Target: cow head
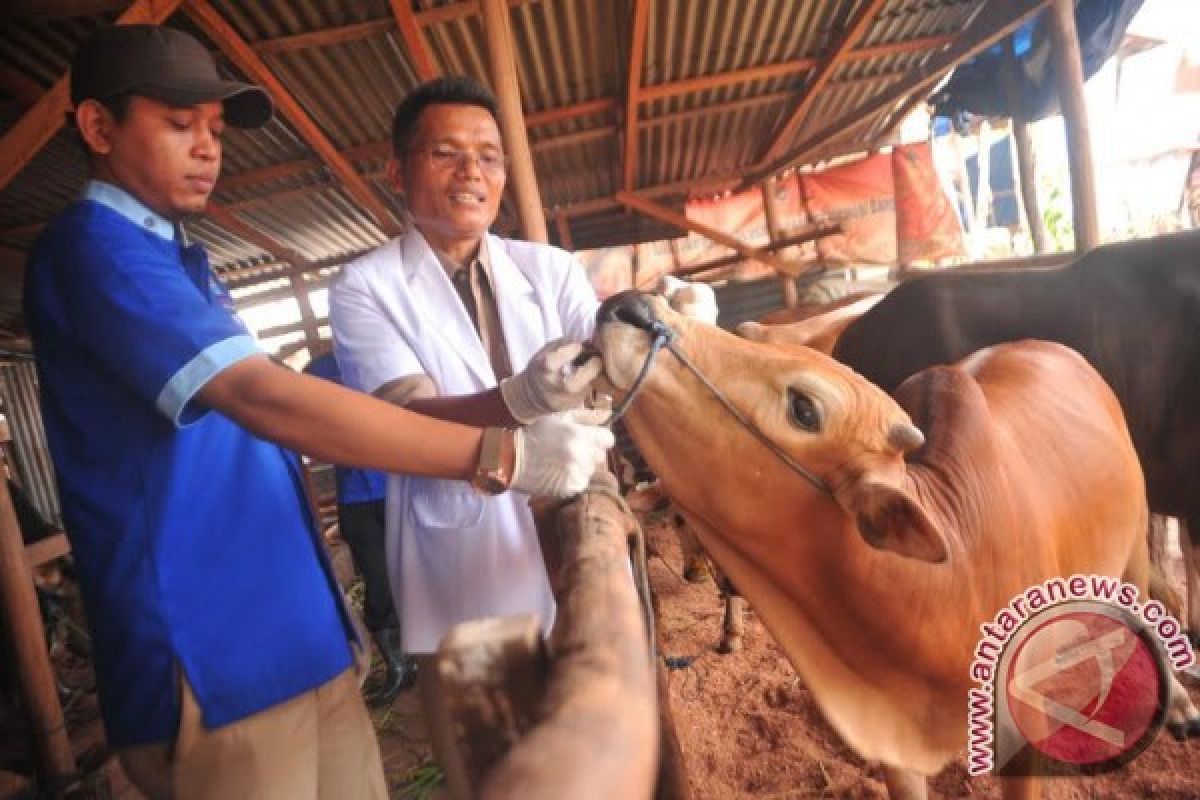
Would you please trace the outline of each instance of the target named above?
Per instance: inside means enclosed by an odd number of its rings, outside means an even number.
[[[662,298],[627,292],[609,299],[599,310],[596,343],[604,359],[607,378],[619,395],[632,388],[650,352],[652,323],[657,319],[673,332],[675,345],[756,429],[828,488],[825,493],[809,483],[747,430],[701,381],[670,352],[659,351],[626,418],[632,437],[675,501],[717,535],[741,540],[734,545],[743,550],[756,549],[746,534],[794,539],[799,531],[809,532],[814,520],[856,531],[869,545],[909,557],[937,563],[947,558],[946,540],[907,489],[904,454],[921,446],[924,438],[893,399],[836,361],[807,348],[772,346],[746,341],[673,312]]]

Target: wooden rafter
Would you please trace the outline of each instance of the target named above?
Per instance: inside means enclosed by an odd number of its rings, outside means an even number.
[[[390,17],[312,31],[260,40],[252,45],[255,50],[262,54],[274,54],[314,48],[355,41],[396,30],[395,20]]]
[[[228,231],[268,253],[278,260],[287,262],[296,268],[306,271],[316,268],[310,261],[295,251],[239,218],[230,210],[210,202],[206,212],[209,217]],[[302,326],[311,345],[315,345],[319,339],[318,328],[305,283],[301,274],[293,269],[288,271],[286,277],[290,280],[300,313]]]
[[[14,99],[24,107],[33,106],[41,97],[45,91],[42,85],[17,69],[7,64],[0,63],[0,90],[10,97]]]
[[[717,243],[730,248],[746,259],[755,260],[775,268],[785,273],[794,274],[797,266],[770,252],[770,248],[754,247],[746,244],[732,235],[691,219],[671,209],[646,199],[631,192],[621,191],[616,194],[616,198],[620,203],[653,219],[685,230],[697,233]]]
[[[841,36],[824,58],[807,84],[797,104],[759,157],[758,163],[768,162],[778,156],[791,141],[802,123],[806,120],[816,100],[836,71],[848,58],[853,49],[869,30],[887,0],[867,0],[855,16],[842,32]]]
[[[437,77],[440,73],[432,58],[422,35],[421,29],[416,19],[410,0],[389,0],[394,19],[410,56],[418,78],[422,81],[427,81]]]
[[[766,177],[794,164],[804,163],[816,153],[833,145],[877,119],[879,114],[895,109],[915,93],[927,91],[956,65],[984,50],[1010,33],[1046,6],[1051,0],[1008,0],[1010,2],[987,4],[952,46],[936,54],[923,66],[913,70],[912,77],[874,95],[866,103],[843,114],[773,161],[763,163],[745,172],[743,184],[757,183]]]
[[[32,160],[63,125],[70,106],[69,72],[55,82],[0,140],[0,190],[4,189],[19,172]],[[180,6],[181,0],[137,0],[117,18],[117,24],[131,24],[142,23],[161,24]]]
[[[376,224],[388,235],[396,235],[400,229],[383,203],[363,177],[354,169],[353,165],[326,136],[294,97],[246,42],[207,0],[188,0],[185,9],[189,17],[206,33],[240,70],[270,93],[279,111],[330,168],[356,202],[375,219]]]
[[[623,186],[627,192],[635,188],[638,165],[638,144],[639,93],[646,42],[646,36],[650,0],[634,0],[629,61],[627,73],[627,88],[625,98]]]
[[[560,247],[571,252],[575,249],[572,235],[571,235],[569,219],[565,214],[559,212],[554,215],[554,218]]]

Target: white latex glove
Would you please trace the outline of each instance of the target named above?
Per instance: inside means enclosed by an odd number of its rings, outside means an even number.
[[[566,498],[583,492],[596,468],[604,464],[606,451],[614,445],[613,433],[600,425],[609,417],[609,412],[602,410],[579,409],[545,416],[516,431],[516,460],[511,488],[533,495]]]
[[[533,356],[525,369],[500,383],[503,399],[514,419],[525,425],[547,414],[578,408],[586,398],[591,383],[604,368],[599,354],[588,358],[583,364],[576,366],[572,361],[583,352],[582,344],[565,339],[558,339],[547,344]]]

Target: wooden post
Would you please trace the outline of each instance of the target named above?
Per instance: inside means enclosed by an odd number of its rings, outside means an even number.
[[[1008,59],[1003,74],[1010,114],[1021,205],[1027,221],[1035,254],[1046,252],[1046,233],[1037,196],[1035,155],[1029,138],[1029,124],[1021,102],[1019,74],[1020,66],[1016,56],[1014,43],[1011,37],[1007,41]]]
[[[500,108],[500,118],[504,140],[511,160],[510,175],[514,188],[523,239],[544,243],[548,242],[548,233],[525,126],[515,61],[507,0],[481,0],[480,4],[487,41],[488,61]]]
[[[776,195],[777,179],[774,175],[764,180],[760,186],[764,207],[764,214],[770,242],[774,244],[782,238],[784,234],[779,217],[778,201]],[[784,306],[789,309],[797,307],[799,303],[799,293],[794,276],[781,272],[779,278],[783,291]]]
[[[27,563],[23,540],[6,482],[0,480],[0,601],[11,631],[16,659],[16,671],[41,768],[52,786],[70,779],[75,775],[75,764],[57,691],[57,684],[50,660],[31,572]]]
[[[631,519],[618,507],[615,478],[606,473],[595,478],[593,488],[559,510],[554,533],[540,529],[548,566],[558,603],[558,617],[546,652],[539,644],[537,623],[530,616],[465,623],[454,628],[439,646],[438,673],[460,745],[470,794],[488,800],[604,800],[608,798],[649,798],[653,790],[659,738],[654,671],[642,611],[630,575],[628,541]]]
[[[1070,170],[1075,241],[1075,252],[1082,255],[1100,243],[1094,168],[1084,90],[1083,70],[1075,21],[1073,0],[1053,0],[1050,6],[1048,18],[1057,85],[1066,133]]]

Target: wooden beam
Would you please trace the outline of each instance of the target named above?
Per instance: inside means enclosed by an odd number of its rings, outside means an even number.
[[[417,75],[421,81],[427,81],[437,77],[440,73],[431,56],[422,35],[420,26],[416,19],[410,0],[389,0],[392,13]]]
[[[23,107],[28,107],[34,105],[44,93],[45,89],[37,82],[19,70],[5,63],[0,63],[0,90],[15,100]]]
[[[24,19],[48,21],[98,15],[122,10],[128,5],[127,0],[7,0],[0,8],[0,19],[11,21]]]
[[[730,248],[745,258],[758,261],[786,273],[793,274],[797,268],[780,257],[771,253],[767,248],[756,248],[746,244],[732,235],[691,219],[672,210],[630,192],[620,191],[616,194],[616,199],[629,208],[659,221],[689,231],[697,233],[717,243]]]
[[[764,180],[760,185],[760,191],[763,200],[764,216],[771,246],[784,239],[784,230],[781,223],[777,194],[778,180],[772,176]],[[795,308],[799,303],[799,294],[797,285],[794,277],[785,273],[780,273],[779,279],[781,284],[785,308]]]
[[[500,121],[506,149],[511,160],[510,172],[523,239],[544,243],[549,240],[522,109],[509,9],[507,0],[480,0],[487,46],[488,62],[500,109]]]
[[[913,70],[912,77],[874,95],[863,105],[848,111],[808,137],[798,145],[772,161],[765,161],[745,170],[744,185],[753,184],[794,164],[803,163],[815,153],[833,145],[872,121],[882,112],[893,109],[913,93],[926,91],[959,63],[986,49],[1038,13],[1051,0],[1011,0],[1005,3],[990,3],[984,6],[951,47],[937,53],[924,65]]]
[[[797,104],[759,157],[758,162],[769,161],[779,156],[792,140],[800,127],[808,119],[814,103],[836,71],[847,59],[849,53],[867,33],[887,0],[868,0],[843,30],[839,39],[826,55],[807,84]]]
[[[301,269],[316,269],[315,265],[300,254],[237,217],[233,212],[210,201],[207,210],[207,215],[228,231],[253,244],[281,261],[285,261]],[[302,277],[293,271],[287,275],[295,295],[306,337],[310,345],[314,347],[319,340],[318,328],[307,290]]]
[[[207,0],[188,0],[185,9],[188,15],[237,67],[253,81],[263,86],[271,95],[279,112],[332,170],[349,193],[387,235],[397,235],[401,230],[386,207],[365,179],[356,172],[352,164],[327,137],[294,97],[253,50]]]
[[[28,111],[0,139],[0,191],[7,187],[11,181],[41,150],[63,125],[70,106],[69,71],[40,97]],[[138,23],[161,24],[176,10],[183,0],[137,0],[117,18],[116,24],[134,24]]]
[[[574,244],[570,229],[569,217],[560,211],[554,214],[554,217],[560,245],[563,249],[570,251],[574,251]]]
[[[775,253],[788,247],[843,233],[841,225],[833,225],[816,228],[797,234],[780,238],[763,247],[756,249],[763,252]],[[693,277],[698,274],[740,263],[748,259],[740,254],[734,254],[715,259],[683,269],[677,270],[672,273],[680,278],[687,277]],[[788,276],[781,272],[780,281],[787,279],[795,289],[794,275]]]
[[[626,92],[625,97],[623,178],[622,185],[625,191],[630,191],[636,188],[638,164],[639,130],[638,126],[639,106],[639,94],[646,43],[648,22],[649,0],[634,0]]]
[[[1095,174],[1084,88],[1084,77],[1076,26],[1073,0],[1053,0],[1047,22],[1055,68],[1055,79],[1064,121],[1069,158],[1075,242],[1076,252],[1085,253],[1101,243],[1097,207]]]
[[[294,297],[294,289],[291,285],[262,291],[234,298],[235,306],[239,311],[264,305]],[[336,276],[331,275],[319,277],[313,280],[307,280],[303,283],[309,293],[330,287]]]
[[[1015,160],[1018,166],[1017,175],[1020,191],[1021,207],[1027,222],[1035,255],[1047,251],[1047,235],[1041,215],[1036,188],[1036,162],[1029,131],[1029,124],[1020,98],[1019,65],[1012,36],[1006,42],[1006,60],[1002,73],[1010,116]]]
[[[322,29],[314,31],[265,39],[254,43],[252,47],[258,53],[271,55],[298,50],[315,48],[359,40],[384,33],[390,33],[396,29],[396,21],[389,17]]]
[[[75,775],[75,763],[46,642],[38,602],[21,532],[6,483],[0,481],[0,608],[6,618],[6,625],[13,648],[16,677],[19,685],[25,713],[29,719],[34,748],[47,786],[64,785]]]
[[[617,98],[609,97],[604,97],[567,106],[535,112],[525,115],[526,124],[530,127],[551,124],[591,114],[609,113],[618,109],[620,104]]]
[[[285,323],[261,329],[256,332],[257,336],[262,339],[269,339],[307,329],[306,321],[300,319],[300,321]],[[330,324],[328,317],[314,320],[317,326],[326,326]]]

